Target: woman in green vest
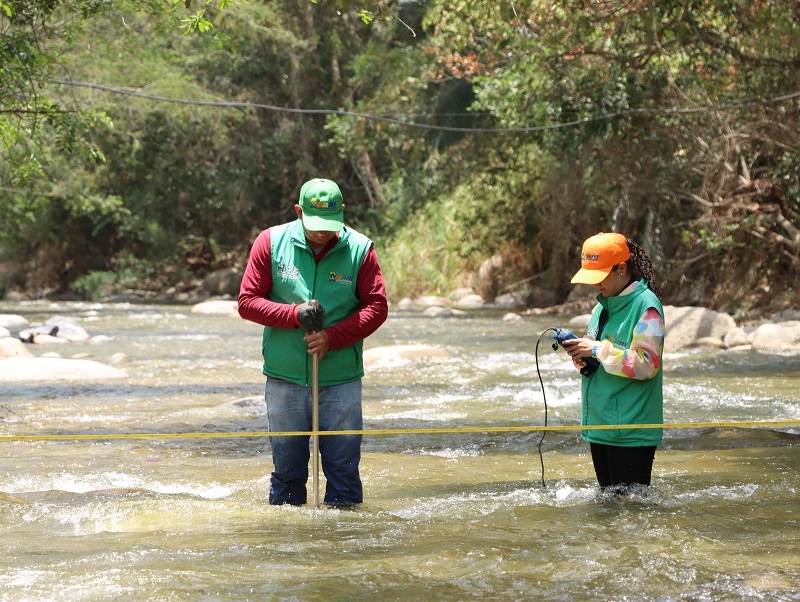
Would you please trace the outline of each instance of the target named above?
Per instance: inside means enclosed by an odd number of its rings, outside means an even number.
[[[582,249],[582,266],[572,279],[573,284],[588,284],[596,286],[598,304],[593,310],[586,337],[565,341],[564,345],[577,367],[583,368],[581,426],[624,425],[663,425],[663,394],[661,358],[665,333],[664,312],[660,295],[655,286],[651,261],[637,243],[617,233],[601,233],[586,239]],[[662,441],[662,428],[629,428],[607,429],[587,428],[581,432],[584,439],[589,442],[595,472],[601,488],[624,492],[634,485],[650,485],[652,468],[656,448]],[[600,365],[593,371],[585,369],[587,358],[596,358]]]

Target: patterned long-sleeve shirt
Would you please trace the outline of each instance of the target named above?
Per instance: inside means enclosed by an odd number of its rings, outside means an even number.
[[[639,380],[647,380],[653,378],[660,367],[665,335],[665,324],[658,311],[654,308],[649,308],[638,322],[635,328],[629,348],[624,349],[616,347],[608,340],[598,342],[596,354],[598,359],[607,373]],[[620,294],[630,294],[636,282]]]

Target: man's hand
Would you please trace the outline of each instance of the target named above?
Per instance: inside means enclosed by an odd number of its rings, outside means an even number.
[[[317,355],[317,359],[321,360],[329,349],[330,342],[327,334],[325,330],[318,330],[320,331],[306,333],[303,339],[307,342],[308,350],[308,354]]]
[[[297,306],[296,316],[299,324],[310,331],[317,331],[322,329],[322,317],[324,310],[317,301],[313,300],[303,303]]]

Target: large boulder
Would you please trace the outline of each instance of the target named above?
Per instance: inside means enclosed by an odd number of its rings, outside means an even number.
[[[243,276],[242,272],[232,269],[222,269],[209,273],[203,280],[202,288],[208,293],[213,296],[220,296],[229,295],[232,297],[237,297],[239,292]]]
[[[578,284],[571,288],[566,301],[570,301],[586,299],[595,299],[598,293],[597,289],[594,285]]]
[[[232,316],[238,316],[238,304],[236,300],[211,299],[192,306],[191,311],[192,313],[203,314],[220,314]]]
[[[526,303],[525,299],[520,295],[513,293],[504,293],[496,296],[494,300],[494,308],[512,310],[517,309],[521,309],[525,307]]]
[[[710,338],[723,340],[728,332],[736,327],[734,319],[728,314],[700,307],[688,306],[679,307],[671,306],[664,306],[667,331],[665,339],[664,350],[668,352],[672,352],[687,348],[698,346],[698,340]]]
[[[28,320],[21,316],[14,314],[0,314],[0,326],[5,328],[14,333],[24,329],[29,326]]]
[[[467,315],[467,312],[463,310],[446,307],[433,306],[429,306],[421,313],[424,317],[439,318],[462,317]]]
[[[410,344],[408,345],[399,345],[378,347],[365,350],[363,356],[363,362],[365,367],[395,361],[401,359],[411,360],[426,359],[446,359],[451,357],[451,354],[444,349],[436,346],[419,344]]]
[[[32,356],[31,352],[28,350],[20,339],[13,337],[2,337],[0,340],[0,359],[3,359],[15,357],[28,357]]]
[[[466,297],[476,294],[472,288],[468,287],[462,287],[454,290],[447,294],[447,298],[453,302],[457,303]],[[483,301],[482,297],[480,301]]]
[[[482,308],[485,304],[484,299],[479,295],[474,293],[470,293],[461,297],[455,302],[455,306],[459,308],[465,308],[469,309]]]
[[[575,316],[568,321],[568,324],[571,330],[576,334],[581,333],[585,333],[591,319],[591,314],[580,314]]]
[[[80,381],[100,379],[127,378],[128,373],[95,361],[83,359],[50,358],[38,357],[17,357],[0,360],[0,382],[38,382],[61,381]]]
[[[83,327],[79,325],[75,319],[68,317],[56,316],[50,318],[42,324],[30,327],[20,331],[18,336],[22,341],[38,344],[77,342],[88,341],[90,336]]]
[[[402,311],[410,311],[415,309],[414,303],[412,299],[407,297],[403,297],[396,305],[396,309]]]
[[[740,327],[735,327],[728,332],[723,339],[726,348],[739,348],[750,345],[750,340],[744,329]]]
[[[436,307],[447,307],[453,304],[448,298],[432,295],[427,295],[425,296],[421,296],[414,300],[414,305],[421,308]]]
[[[21,340],[28,343],[33,343],[36,337],[47,336],[55,338],[58,332],[58,326],[54,325],[47,326],[43,325],[39,325],[37,326],[33,326],[20,331],[18,335]]]
[[[31,342],[36,345],[65,345],[71,343],[68,339],[48,334],[38,334],[34,336],[27,342]]]
[[[779,351],[786,350],[796,350],[800,349],[800,321],[788,321],[790,322],[772,323],[766,323],[759,326],[750,336],[752,348],[759,351],[763,351],[767,352],[775,350]]]
[[[57,326],[58,330],[55,336],[72,342],[85,341],[89,340],[90,336],[84,328],[78,324],[76,320],[70,317],[60,316],[54,316],[45,321],[44,327],[53,327]]]

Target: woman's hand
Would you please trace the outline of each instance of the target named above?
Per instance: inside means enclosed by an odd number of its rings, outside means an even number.
[[[585,365],[584,358],[591,358],[593,349],[597,343],[594,339],[584,338],[577,338],[563,341],[563,345],[566,351],[577,365],[581,366]]]

